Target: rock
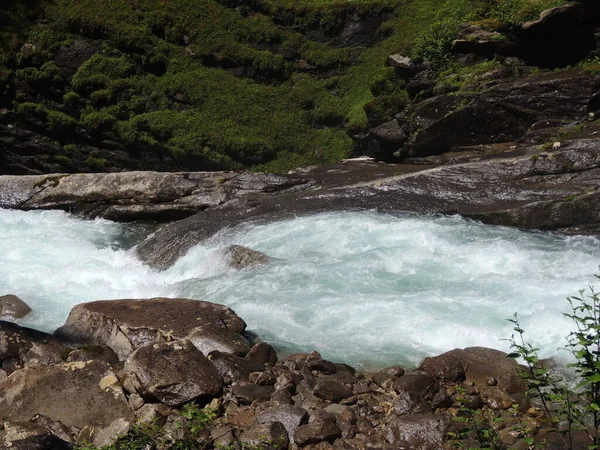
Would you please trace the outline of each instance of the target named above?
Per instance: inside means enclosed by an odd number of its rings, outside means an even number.
[[[448,425],[446,417],[430,414],[414,414],[412,415],[405,415],[392,419],[383,432],[385,440],[394,448],[408,448],[412,450],[438,450],[442,448],[442,444],[445,439]]]
[[[128,171],[115,173],[33,175],[29,176],[0,176],[0,207],[29,210],[46,209],[61,209],[91,217],[98,217],[120,221],[151,220],[161,221],[181,219],[203,210],[221,205],[233,199],[251,194],[282,191],[302,185],[307,188],[312,184],[293,176],[252,173],[210,172],[175,172]]]
[[[260,423],[280,422],[284,426],[290,439],[293,439],[296,428],[307,423],[309,415],[305,409],[296,406],[286,405],[281,406],[276,406],[268,409],[260,413],[257,417],[257,421]]]
[[[82,430],[79,436],[79,441],[85,443],[90,443],[98,448],[102,448],[113,445],[117,442],[118,439],[126,435],[131,429],[133,425],[131,422],[121,418],[117,419],[107,426],[102,428],[86,427]]]
[[[17,319],[23,318],[29,314],[32,310],[25,302],[15,295],[10,294],[0,296],[0,317],[11,317]]]
[[[332,443],[338,438],[341,437],[341,430],[333,421],[318,421],[297,427],[294,433],[294,441],[300,448],[310,444],[316,444],[320,442],[325,441]]]
[[[600,7],[594,2],[576,2],[549,9],[541,13],[538,20],[527,22],[522,25],[517,44],[521,52],[521,57],[529,64],[550,68],[564,67],[569,65],[573,65],[588,57],[591,52],[596,49],[596,44],[594,34],[600,20]]]
[[[244,382],[248,381],[250,373],[264,371],[264,365],[260,363],[255,362],[229,354],[214,351],[209,355],[209,359],[214,365],[226,384],[231,384],[235,382]]]
[[[133,420],[133,415],[121,388],[116,384],[105,385],[104,380],[117,378],[108,364],[98,361],[89,361],[47,366],[38,366],[15,371],[6,379],[0,382],[0,406],[1,416],[7,421],[27,421],[37,414],[42,414],[69,427],[82,428],[86,426],[105,427],[117,419]]]
[[[146,403],[139,409],[135,411],[135,415],[137,419],[136,423],[143,425],[149,425],[154,424],[158,426],[164,425],[167,419],[167,417],[174,413],[174,410],[167,406],[162,404],[156,404]]]
[[[410,414],[424,414],[433,413],[433,412],[421,394],[417,392],[406,391],[402,391],[393,399],[393,409],[395,414],[399,416]]]
[[[70,450],[74,448],[70,441],[66,441],[55,435],[44,427],[34,423],[26,422],[7,422],[4,424],[6,433],[4,440],[5,446],[0,446],[1,449],[22,450]]]
[[[439,384],[437,380],[428,374],[422,373],[410,373],[396,379],[393,384],[393,388],[397,393],[406,392],[411,392],[421,394],[426,399],[431,398],[439,389]]]
[[[248,405],[257,402],[264,402],[269,400],[274,392],[273,386],[261,386],[253,384],[248,384],[246,385],[237,385],[232,387],[231,390],[232,394],[237,398],[240,404]]]
[[[72,310],[65,324],[55,332],[55,336],[66,342],[81,345],[106,345],[116,352],[120,359],[125,359],[132,351],[145,345],[163,340],[176,339],[183,339],[198,326],[221,326],[241,335],[247,324],[228,307],[207,302],[186,299],[154,298],[141,300],[121,300],[99,301],[76,305]]]
[[[36,344],[40,344],[57,343],[57,340],[51,335],[35,330],[19,326],[13,323],[0,321],[0,362],[11,359],[18,359]]]
[[[332,402],[337,403],[346,398],[352,396],[352,389],[336,381],[324,377],[322,378],[318,378],[313,389],[313,394],[318,397]]]
[[[240,269],[267,264],[270,258],[263,253],[238,245],[230,245],[224,252],[225,261],[231,268]]]
[[[398,366],[390,366],[392,367],[385,368],[374,374],[372,376],[373,381],[379,386],[383,388],[388,388],[392,387],[394,381],[405,374],[405,370]]]
[[[119,362],[118,356],[110,347],[98,345],[86,345],[88,346],[71,351],[68,356],[67,362],[85,361],[92,360],[97,360],[104,361],[112,365]]]
[[[209,398],[219,394],[223,386],[223,380],[211,362],[188,341],[176,341],[151,344],[140,348],[131,354],[125,364],[125,371],[129,376],[133,376],[136,389],[142,396],[150,400],[155,399],[170,406],[175,406],[201,398]]]
[[[247,340],[238,333],[222,326],[207,325],[195,328],[187,335],[186,339],[193,343],[196,348],[206,355],[214,351],[233,354],[239,356],[244,356],[249,353],[251,348]]]
[[[426,357],[418,368],[443,382],[456,382],[465,380],[466,376],[465,371],[465,364],[464,360],[451,351],[435,357]]]
[[[57,66],[67,69],[73,73],[88,59],[100,51],[99,46],[95,43],[80,39],[75,39],[69,44],[58,49],[55,55],[55,62]]]
[[[287,448],[289,442],[286,430],[282,424],[278,422],[274,422],[272,423],[256,424],[243,431],[240,436],[239,441],[249,446],[260,448],[266,445],[277,450],[282,450]]]
[[[57,344],[34,344],[22,358],[25,367],[32,367],[44,365],[62,364],[66,358],[66,356],[69,352],[69,350]]]
[[[273,365],[277,363],[278,359],[276,352],[272,346],[263,342],[261,342],[254,345],[246,356],[246,359],[255,362],[263,364],[271,364]]]

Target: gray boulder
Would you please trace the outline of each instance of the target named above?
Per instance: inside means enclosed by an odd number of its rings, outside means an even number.
[[[0,296],[0,317],[10,317],[18,319],[22,318],[28,315],[32,310],[25,302],[15,295],[10,294]]]
[[[127,360],[125,364],[125,372],[128,377],[132,377],[136,389],[142,396],[152,400],[157,400],[170,406],[176,406],[200,398],[208,398],[220,394],[223,386],[223,380],[211,362],[187,340],[181,341],[155,343],[137,349]]]
[[[246,326],[245,322],[228,307],[207,302],[187,299],[155,298],[151,299],[98,301],[76,305],[72,310],[65,325],[55,331],[55,336],[66,342],[79,345],[107,345],[123,360],[136,349],[148,344],[175,339],[183,339],[198,326],[223,327],[235,333],[242,334]]]
[[[447,419],[443,416],[431,414],[415,414],[411,415],[405,415],[392,419],[383,432],[385,440],[394,448],[405,448],[413,450],[438,450],[442,448],[442,444],[446,436],[448,425]]]
[[[118,379],[109,365],[98,361],[89,361],[47,366],[38,366],[15,371],[6,379],[0,382],[0,418],[9,421],[19,422],[28,421],[36,414],[42,414],[69,427],[82,428],[86,426],[94,426],[105,427],[118,418],[134,420],[133,414],[127,403],[124,393],[118,383]]]
[[[213,351],[218,351],[233,354],[239,356],[245,356],[250,352],[251,348],[248,342],[243,336],[236,332],[222,326],[206,325],[195,328],[186,338],[196,346],[196,348],[206,355]]]

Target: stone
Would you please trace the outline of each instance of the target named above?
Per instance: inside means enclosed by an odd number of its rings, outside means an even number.
[[[195,347],[205,355],[207,355],[213,351],[217,351],[232,354],[239,356],[244,356],[250,352],[251,348],[247,340],[242,335],[223,326],[206,325],[194,328],[187,336],[186,339],[193,343]]]
[[[162,298],[143,299],[98,301],[76,305],[71,311],[65,324],[55,332],[55,336],[65,342],[78,345],[107,345],[123,360],[136,349],[151,343],[176,339],[183,339],[198,326],[221,326],[241,335],[247,324],[228,307],[198,300]]]
[[[22,359],[25,367],[33,367],[43,365],[63,364],[65,357],[69,352],[69,350],[57,344],[34,344],[25,354]]]
[[[281,406],[272,407],[260,413],[257,417],[257,421],[260,423],[280,422],[284,426],[290,439],[293,439],[296,428],[308,422],[309,415],[305,409],[296,406],[288,405]]]
[[[252,347],[250,351],[246,356],[247,359],[251,361],[256,362],[263,364],[276,364],[278,360],[277,353],[271,345],[264,342],[259,342]]]
[[[109,346],[93,345],[88,345],[84,347],[74,350],[68,355],[67,360],[69,362],[96,360],[104,361],[110,364],[115,364],[119,362],[118,356]]]
[[[294,441],[300,448],[310,444],[316,444],[320,442],[325,441],[332,443],[338,438],[341,437],[341,431],[337,424],[331,421],[318,421],[297,427],[294,433]]]
[[[261,448],[266,445],[277,450],[287,449],[289,440],[284,426],[278,422],[273,422],[271,423],[257,424],[249,427],[242,432],[240,436],[239,441],[244,443],[249,446],[254,446],[258,448]]]
[[[17,319],[23,318],[31,313],[31,309],[25,302],[15,295],[10,294],[0,296],[0,317],[9,317]]]
[[[131,422],[122,418],[118,418],[106,427],[99,428],[87,427],[82,430],[79,437],[79,442],[87,442],[92,444],[98,448],[103,448],[115,444],[118,439],[126,435],[131,429],[133,425]]]
[[[447,419],[443,416],[431,414],[412,414],[397,417],[391,420],[383,431],[383,438],[394,448],[408,448],[412,450],[440,450],[446,436],[448,426]]]
[[[232,394],[237,398],[240,404],[248,405],[257,402],[264,402],[269,400],[274,391],[273,386],[261,386],[253,384],[248,384],[246,385],[237,385],[232,387],[231,390]]]
[[[227,265],[236,269],[240,269],[268,264],[270,258],[263,253],[238,245],[230,245],[224,252],[224,257]]]
[[[27,368],[15,371],[6,379],[0,382],[0,410],[4,419],[10,421],[27,421],[37,414],[42,414],[69,427],[82,428],[86,426],[106,427],[116,419],[134,420],[134,416],[121,389],[117,384],[101,389],[101,380],[107,377],[114,377],[114,373],[108,364],[98,361],[89,361]]]
[[[404,375],[406,370],[398,366],[390,366],[392,367],[385,368],[375,373],[371,376],[372,380],[379,386],[383,388],[390,388],[395,380],[395,379]]]
[[[396,379],[393,384],[393,388],[397,393],[406,392],[415,392],[422,395],[425,399],[432,397],[439,389],[439,384],[437,380],[428,374],[422,373],[410,373]]]
[[[216,351],[214,351],[209,355],[209,359],[216,368],[226,384],[231,384],[237,382],[248,382],[250,373],[260,372],[264,371],[265,368],[263,364],[255,362],[233,355]]]
[[[0,446],[1,449],[22,450],[70,450],[74,448],[70,440],[66,441],[55,435],[44,427],[34,423],[28,422],[10,422],[6,421],[4,425],[6,434],[4,437],[5,446]]]
[[[57,341],[53,336],[39,331],[20,326],[10,322],[0,321],[0,362],[10,359],[18,359],[36,344],[45,344]]]
[[[55,54],[55,61],[56,65],[74,72],[87,60],[100,51],[99,46],[95,43],[81,39],[75,39],[70,44],[60,47]]]
[[[322,378],[318,378],[313,389],[313,394],[317,397],[337,403],[353,395],[352,389],[336,381],[324,377]]]
[[[392,403],[393,407],[394,413],[399,416],[410,414],[425,414],[433,412],[423,397],[421,393],[408,391],[401,391],[394,399]]]
[[[220,394],[223,386],[223,381],[217,370],[210,361],[189,342],[189,341],[164,342],[152,344],[140,348],[133,352],[125,363],[125,374],[133,377],[136,390],[145,398],[149,400],[155,399],[169,406],[177,406],[200,398],[207,399]]]
[[[137,420],[136,424],[147,425],[154,424],[158,426],[164,425],[168,417],[174,413],[174,410],[167,406],[159,403],[158,404],[152,403],[145,403],[141,408],[134,412]]]

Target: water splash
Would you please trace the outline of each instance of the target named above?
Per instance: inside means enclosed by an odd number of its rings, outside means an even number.
[[[600,262],[600,241],[592,237],[572,237],[487,226],[457,217],[378,214],[373,212],[330,213],[259,225],[248,224],[220,233],[203,245],[197,246],[167,271],[155,272],[139,262],[132,251],[122,246],[128,227],[103,220],[84,221],[60,212],[21,212],[0,210],[0,286],[3,293],[17,293],[33,307],[35,313],[21,323],[49,331],[62,324],[74,304],[99,299],[182,296],[227,304],[248,322],[249,328],[284,352],[317,350],[330,359],[367,367],[417,363],[422,357],[458,347],[481,345],[507,350],[511,327],[506,320],[517,310],[530,340],[542,348],[542,356],[555,355],[571,325],[561,314],[568,304],[563,300],[591,282]],[[275,259],[268,266],[237,271],[227,268],[221,256],[223,248],[234,243],[262,251]]]

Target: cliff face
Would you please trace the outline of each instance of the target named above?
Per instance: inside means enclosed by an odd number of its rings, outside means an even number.
[[[483,133],[494,134],[493,142],[519,140],[534,123],[548,118],[543,114],[521,121],[521,114],[540,92],[523,90],[519,110],[488,112],[490,102],[510,104],[511,87],[541,72],[551,77],[568,65],[580,65],[587,80],[564,95],[594,106],[596,88],[591,74],[600,67],[593,59],[598,49],[597,29],[600,25],[599,7],[583,2],[565,6],[563,1],[497,0],[429,0],[417,1],[365,0],[358,2],[249,0],[241,3],[224,0],[128,1],[55,0],[25,1],[8,0],[0,15],[0,174],[34,174],[56,172],[107,172],[127,170],[215,170],[253,168],[282,172],[298,166],[334,162],[355,152],[393,159],[442,153],[465,144],[464,138],[445,142],[446,126],[414,122],[432,96],[445,105],[445,113],[455,113],[466,105],[507,129],[503,135],[478,126],[479,133],[466,140],[468,144],[488,143]],[[579,108],[576,114],[548,114],[567,123],[581,121],[587,112]],[[506,87],[473,104],[473,95],[503,83]],[[536,21],[541,9],[560,5]],[[426,128],[434,137],[419,135]],[[418,63],[402,57],[410,54]]]

